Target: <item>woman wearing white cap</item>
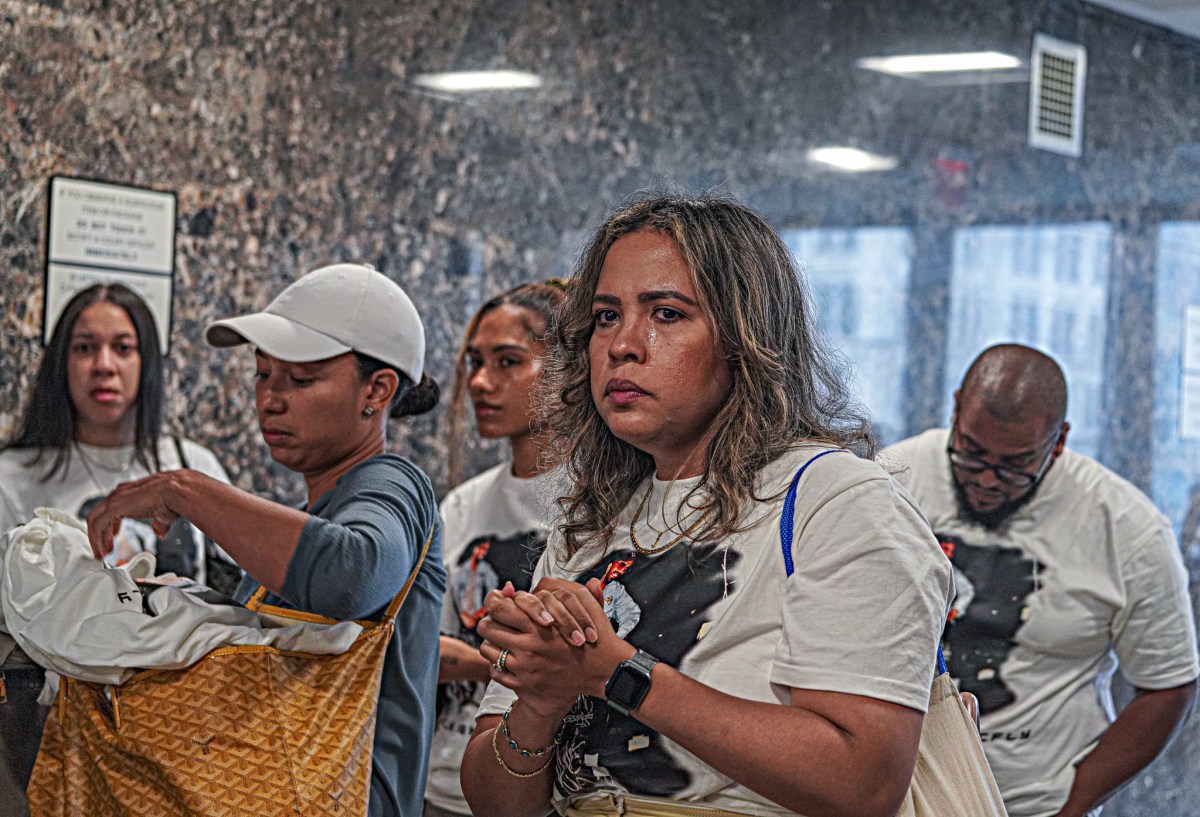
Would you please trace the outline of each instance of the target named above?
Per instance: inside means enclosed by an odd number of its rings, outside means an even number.
[[[376,727],[369,815],[420,814],[432,724],[438,665],[438,623],[445,583],[437,508],[429,479],[407,459],[385,452],[386,419],[426,412],[438,401],[437,385],[423,374],[424,330],[414,306],[400,287],[368,266],[341,264],[316,270],[287,287],[262,313],[218,321],[207,328],[206,339],[215,346],[254,344],[256,406],[260,428],[273,460],[303,475],[309,492],[304,509],[291,508],[219,483],[193,471],[163,473],[119,487],[89,515],[89,537],[98,556],[110,545],[106,532],[123,517],[151,518],[157,530],[183,515],[223,545],[250,577],[238,591],[243,601],[261,584],[268,592],[265,602],[340,619],[377,618],[409,577],[432,530],[432,542],[396,624],[383,673]]]
[[[950,566],[915,502],[881,466],[847,452],[869,453],[874,443],[820,334],[792,254],[763,217],[732,199],[665,195],[644,199],[614,212],[589,241],[560,313],[547,383],[562,398],[550,421],[570,482],[529,593],[492,590],[477,628],[493,677],[462,763],[463,792],[476,817],[541,817],[553,810],[570,817],[895,816],[909,789],[952,584]]]

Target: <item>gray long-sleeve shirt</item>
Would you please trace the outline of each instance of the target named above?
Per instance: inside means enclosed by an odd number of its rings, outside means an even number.
[[[369,812],[370,817],[418,817],[422,813],[429,747],[434,725],[438,656],[438,627],[446,576],[441,551],[441,523],[430,481],[416,466],[400,456],[385,453],[364,461],[342,476],[333,490],[320,497],[309,510],[313,517],[306,523],[287,571],[282,598],[267,593],[264,603],[302,610],[337,619],[377,619],[408,578],[431,530],[434,535],[424,562],[398,617],[383,671],[374,742]],[[245,602],[259,585],[247,579],[238,590],[238,599]]]

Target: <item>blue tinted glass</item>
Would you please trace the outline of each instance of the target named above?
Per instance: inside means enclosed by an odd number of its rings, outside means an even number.
[[[1154,400],[1154,450],[1152,458],[1152,499],[1179,530],[1200,496],[1196,488],[1200,480],[1200,222],[1164,222],[1160,228],[1157,252],[1155,381]],[[1195,549],[1194,537],[1184,530],[1183,539]]]
[[[1100,221],[1071,224],[1030,226],[1025,225],[968,227],[955,230],[944,389],[947,422],[952,409],[952,396],[970,362],[981,350],[995,343],[1014,341],[1037,347],[1054,357],[1065,370],[1069,392],[1069,447],[1095,457],[1100,443],[1105,337],[1111,237],[1111,226]]]
[[[904,228],[866,227],[842,229],[813,228],[783,231],[783,239],[796,258],[811,287],[821,328],[854,366],[853,380],[857,396],[869,410],[876,433],[885,444],[904,437],[904,374],[907,363],[906,315],[905,304],[911,261],[910,231]]]

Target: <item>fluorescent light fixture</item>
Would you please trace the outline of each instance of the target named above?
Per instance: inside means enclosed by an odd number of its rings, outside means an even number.
[[[430,90],[454,93],[464,93],[489,90],[529,89],[540,87],[543,82],[538,75],[527,72],[507,70],[495,70],[493,71],[473,71],[419,74],[413,78],[414,84]]]
[[[855,63],[862,68],[899,76],[908,76],[918,74],[978,71],[1008,70],[1021,67],[1021,60],[1014,56],[994,51],[974,52],[910,55],[901,55],[886,57],[869,57],[860,59]]]
[[[854,172],[884,171],[894,169],[899,162],[896,158],[874,154],[857,148],[838,146],[829,146],[810,149],[807,153],[808,160],[840,171]]]

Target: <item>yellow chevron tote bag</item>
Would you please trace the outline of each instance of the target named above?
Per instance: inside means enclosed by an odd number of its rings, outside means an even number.
[[[32,817],[266,817],[353,816],[366,814],[376,710],[383,664],[397,614],[425,560],[431,534],[411,575],[378,622],[362,621],[363,632],[345,653],[326,657],[260,646],[220,648],[184,670],[145,670],[118,686],[103,686],[64,678],[48,719],[28,792]],[[265,591],[260,590],[246,606],[282,623],[334,621],[312,614],[260,604]]]

